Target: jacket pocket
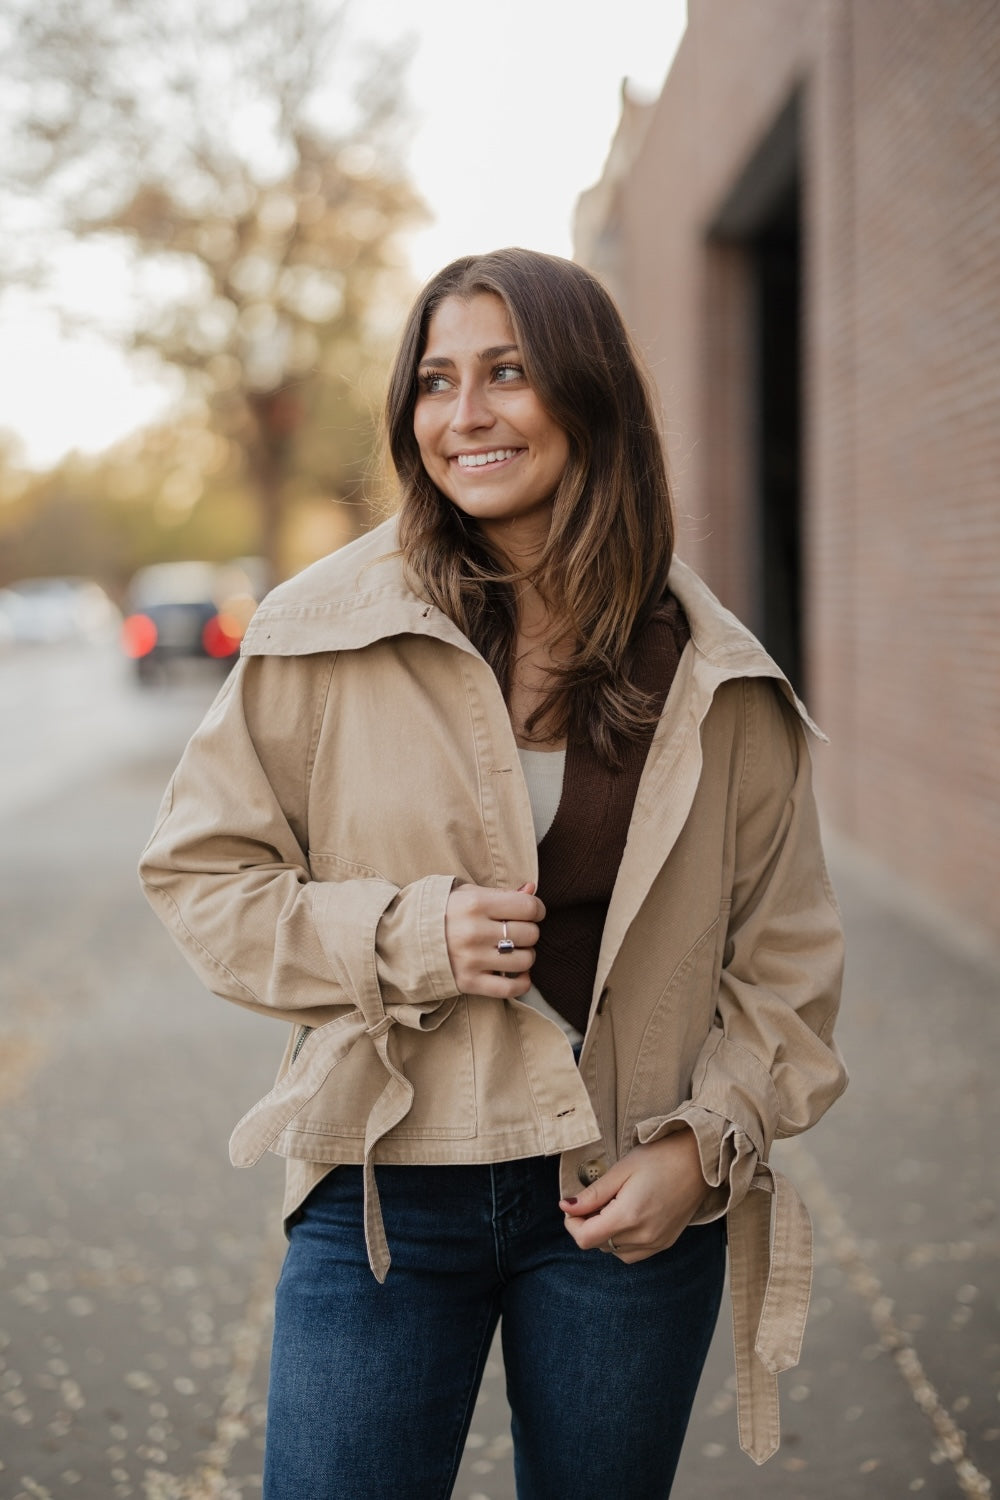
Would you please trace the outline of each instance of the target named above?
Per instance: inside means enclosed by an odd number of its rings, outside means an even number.
[[[392,1142],[447,1141],[475,1137],[478,1124],[471,1034],[467,1000],[459,999],[449,1017],[433,1030],[422,1030],[397,1023],[390,1031],[390,1057],[413,1087],[413,1102],[407,1114],[384,1138],[378,1150],[385,1155]],[[389,1077],[363,1031],[348,1052],[337,1062],[322,1085],[294,1116],[272,1148],[277,1154],[315,1160],[359,1159],[356,1153],[343,1156],[345,1143],[364,1141],[368,1119]],[[323,1046],[322,1037],[314,1045]]]
[[[373,878],[388,881],[388,876],[374,867],[359,861],[347,859],[337,854],[310,849],[307,857],[313,879],[337,882],[354,878]]]
[[[431,1032],[400,1026],[395,1027],[393,1037],[401,1070],[414,1086],[414,1101],[409,1113],[391,1135],[406,1140],[455,1139],[473,1137],[478,1131],[472,1037],[468,999],[463,996],[458,999],[449,1018]]]

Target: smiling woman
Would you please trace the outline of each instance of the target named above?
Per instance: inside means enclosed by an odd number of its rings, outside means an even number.
[[[802,705],[761,647],[674,556],[670,496],[649,383],[609,294],[577,264],[512,248],[451,263],[424,287],[405,325],[385,410],[400,490],[399,516],[278,588],[260,607],[244,638],[242,658],[178,768],[141,867],[150,898],[210,987],[245,1006],[292,1023],[276,1087],[236,1125],[230,1154],[245,1166],[270,1149],[289,1158],[284,1214],[290,1243],[277,1293],[265,1454],[264,1500],[335,1496],[440,1500],[451,1494],[493,1331],[501,1323],[519,1497],[532,1500],[666,1500],[721,1298],[728,1223],[742,1441],[760,1462],[778,1442],[774,1372],[796,1362],[809,1287],[809,1227],[794,1191],[767,1163],[773,1138],[807,1128],[846,1082],[832,1035],[841,975],[840,927],[819,844]]]
[[[641,735],[650,723],[648,697],[638,688],[631,659],[634,637],[658,602],[673,541],[673,517],[655,410],[643,367],[610,297],[588,271],[560,258],[514,249],[456,261],[428,283],[410,315],[390,384],[387,407],[391,452],[403,485],[400,536],[431,597],[467,631],[511,696],[517,743],[562,745],[568,736],[588,741],[610,766],[620,758],[619,736]],[[491,452],[504,457],[482,465]]]
[[[476,519],[483,534],[513,561],[513,548],[524,563],[541,553],[549,531],[552,505],[570,453],[566,432],[548,414],[527,379],[506,309],[499,296],[483,293],[466,298],[449,296],[436,307],[428,326],[426,347],[420,363],[413,427],[424,469],[441,491],[465,514]]]

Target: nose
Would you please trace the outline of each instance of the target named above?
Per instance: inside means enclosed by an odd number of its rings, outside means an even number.
[[[478,381],[467,381],[460,384],[452,412],[451,423],[452,430],[458,433],[468,432],[494,425],[495,420],[485,392]]]

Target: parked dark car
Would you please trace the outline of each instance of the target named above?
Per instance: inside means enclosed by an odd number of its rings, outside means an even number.
[[[145,684],[158,679],[171,664],[186,659],[220,663],[227,671],[238,656],[241,640],[258,601],[259,591],[251,575],[255,571],[249,562],[219,565],[198,560],[157,564],[138,570],[129,586],[126,617],[122,623],[121,640],[124,653],[133,660],[138,679]]]

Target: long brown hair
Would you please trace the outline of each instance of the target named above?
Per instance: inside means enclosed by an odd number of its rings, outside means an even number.
[[[390,379],[386,404],[387,438],[401,490],[399,537],[405,561],[430,599],[460,627],[492,667],[506,695],[510,691],[517,629],[516,584],[525,577],[489,546],[480,528],[437,489],[423,467],[413,427],[418,365],[425,349],[429,320],[443,299],[493,293],[504,302],[530,384],[548,413],[568,434],[569,458],[555,495],[548,539],[528,575],[554,616],[564,652],[550,692],[528,721],[527,732],[589,741],[607,765],[618,764],[617,740],[641,734],[650,724],[649,700],[633,680],[635,640],[664,592],[674,541],[672,505],[649,380],[612,299],[592,274],[566,259],[512,247],[452,262],[425,286],[410,313]]]

